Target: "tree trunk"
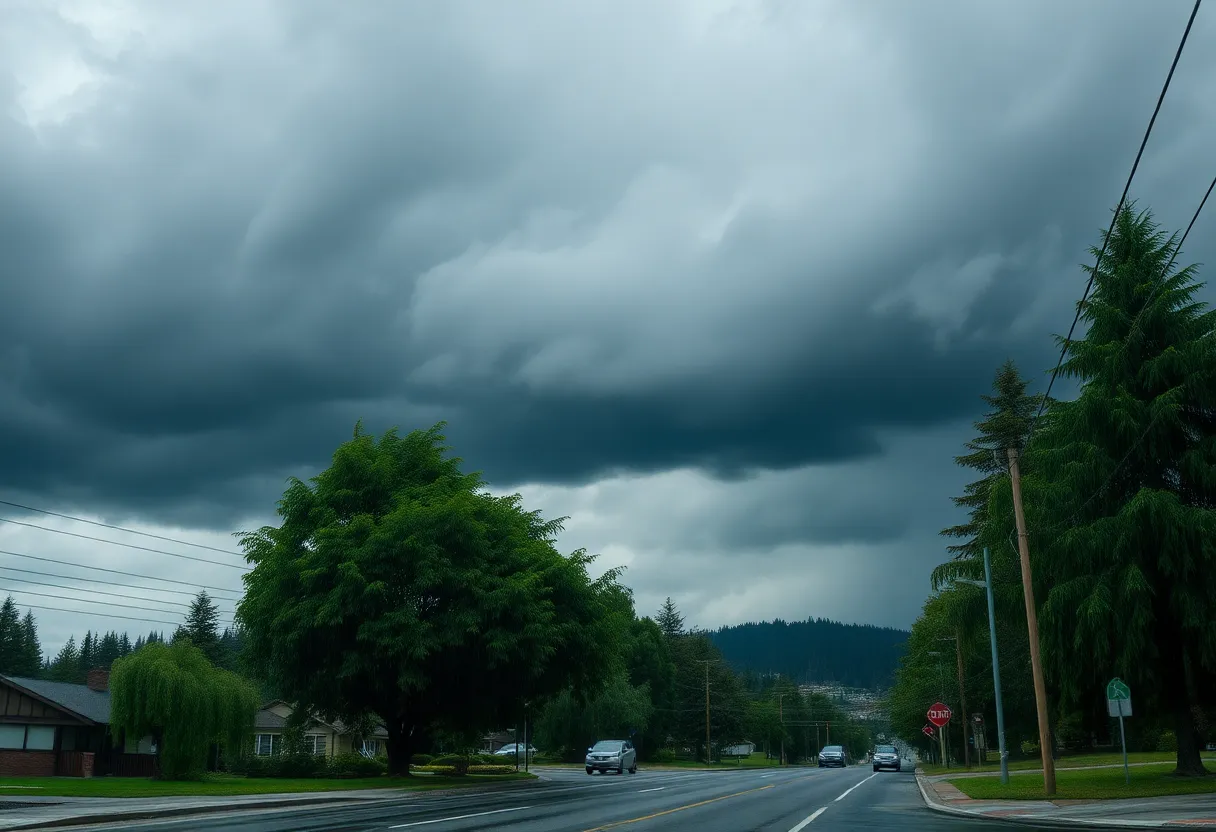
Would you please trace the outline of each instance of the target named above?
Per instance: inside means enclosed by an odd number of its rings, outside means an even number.
[[[1165,641],[1162,647],[1164,670],[1175,677],[1165,685],[1167,701],[1174,716],[1177,747],[1175,776],[1186,777],[1201,777],[1209,774],[1202,764],[1200,743],[1196,728],[1187,678],[1187,670],[1180,628],[1176,628],[1176,633]]]
[[[413,743],[412,728],[404,718],[398,717],[387,721],[386,728],[388,735],[387,745],[388,767],[388,775],[395,777],[410,777],[409,766],[413,751]]]

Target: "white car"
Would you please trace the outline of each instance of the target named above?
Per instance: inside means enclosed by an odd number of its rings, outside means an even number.
[[[513,757],[517,756],[522,756],[526,753],[530,757],[535,756],[537,749],[530,745],[526,747],[522,744],[511,743],[503,746],[494,752],[494,756]]]
[[[598,771],[602,773],[614,771],[621,775],[626,771],[634,775],[637,771],[637,753],[631,742],[627,740],[604,740],[598,742],[588,750],[585,761],[586,773],[590,775]]]

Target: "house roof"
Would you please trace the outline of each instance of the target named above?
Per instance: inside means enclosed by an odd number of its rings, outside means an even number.
[[[255,729],[270,731],[281,731],[285,728],[287,719],[268,709],[274,705],[279,704],[289,705],[281,700],[274,700],[262,708],[255,716]],[[310,719],[310,725],[320,725],[328,727],[340,734],[347,734],[351,729],[338,719],[331,723],[314,717]],[[372,734],[377,737],[388,737],[387,730],[382,726],[378,726]]]
[[[50,681],[20,677],[0,676],[5,681],[59,708],[93,723],[110,724],[110,695],[108,691],[104,692],[92,690],[85,685]]]

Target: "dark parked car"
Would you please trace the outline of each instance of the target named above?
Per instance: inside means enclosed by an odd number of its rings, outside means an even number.
[[[848,764],[847,753],[843,747],[838,745],[832,745],[823,747],[818,756],[818,767],[846,767]]]
[[[896,748],[891,745],[881,745],[876,747],[872,758],[873,770],[877,772],[885,768],[889,768],[897,772],[901,771],[901,758]]]

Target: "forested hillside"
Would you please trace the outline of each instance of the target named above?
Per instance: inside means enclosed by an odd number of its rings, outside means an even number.
[[[904,652],[909,633],[901,630],[843,623],[822,619],[788,622],[779,619],[771,622],[749,623],[723,628],[710,634],[712,640],[727,660],[739,670],[750,670],[762,673],[779,673],[801,682],[831,682],[852,687],[879,688],[891,685],[899,660]]]

